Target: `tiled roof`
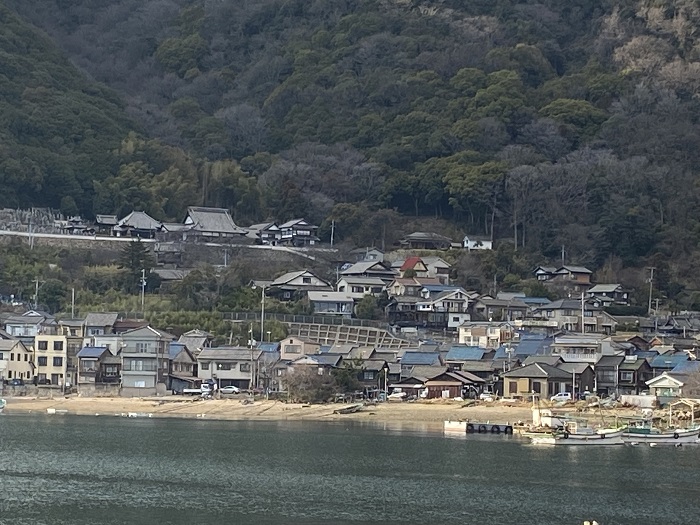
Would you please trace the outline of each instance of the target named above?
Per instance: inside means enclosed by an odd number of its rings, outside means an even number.
[[[118,318],[118,313],[112,312],[105,312],[103,313],[88,313],[85,319],[85,326],[90,327],[103,327],[114,326],[114,325]]]
[[[652,368],[660,368],[670,370],[674,368],[682,362],[689,361],[689,357],[685,354],[677,354],[675,355],[660,355],[653,358],[652,359],[650,364]]]
[[[107,349],[106,347],[89,347],[89,346],[81,349],[77,354],[77,358],[98,358],[102,356]]]
[[[421,365],[428,366],[441,364],[440,354],[437,352],[406,352],[402,357],[400,362],[402,366]]]
[[[233,234],[244,234],[247,232],[235,224],[228,210],[220,208],[194,207],[188,207],[188,218],[193,222],[193,230],[205,232]]]
[[[449,350],[446,357],[446,360],[451,361],[457,360],[462,361],[477,361],[482,359],[485,352],[485,350],[479,347],[458,345],[453,345]]]
[[[563,370],[556,368],[545,363],[533,363],[523,367],[517,368],[503,374],[503,377],[541,378],[554,379],[570,379],[571,375]]]

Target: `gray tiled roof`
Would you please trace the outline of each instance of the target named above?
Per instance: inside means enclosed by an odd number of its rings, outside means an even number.
[[[235,234],[245,235],[246,231],[235,224],[228,210],[220,208],[188,207],[188,216],[193,221],[193,230],[204,232]]]
[[[114,312],[105,312],[103,313],[88,313],[85,319],[85,326],[92,327],[103,327],[114,326],[114,325],[118,318],[118,313]]]

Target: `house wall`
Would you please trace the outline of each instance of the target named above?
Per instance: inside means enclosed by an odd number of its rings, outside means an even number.
[[[3,350],[0,354],[3,354],[0,358],[0,380],[7,379],[13,379],[17,378],[29,382],[34,378],[32,365],[33,357],[32,352],[28,350],[19,343],[9,350]]]
[[[565,382],[556,381],[552,382],[545,378],[523,378],[503,377],[504,385],[503,384],[504,391],[503,396],[508,397],[515,395],[524,396],[536,391],[536,383],[539,383],[540,389],[539,395],[542,399],[546,399],[562,391],[571,391],[570,385]],[[512,384],[515,384],[515,393],[513,390]]]
[[[67,347],[67,337],[60,335],[36,335],[34,344],[35,352],[36,374],[40,384],[45,379],[53,385],[62,385],[67,381],[73,385],[73,378],[67,378],[67,364],[68,360]]]
[[[280,342],[280,359],[284,361],[289,361],[294,360],[304,355],[311,355],[319,352],[320,348],[320,344],[304,341],[296,337],[292,336]]]

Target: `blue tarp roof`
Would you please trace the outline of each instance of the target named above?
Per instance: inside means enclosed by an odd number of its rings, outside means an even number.
[[[685,361],[678,364],[672,369],[671,374],[694,374],[700,372],[700,361]]]
[[[453,345],[449,350],[446,356],[447,361],[448,360],[476,361],[482,359],[485,352],[485,350],[481,348],[473,346]]]
[[[656,368],[670,370],[682,363],[689,360],[689,357],[685,354],[675,354],[673,355],[659,355],[653,358],[650,363],[652,368]]]
[[[400,362],[402,366],[405,365],[425,365],[429,366],[440,362],[440,354],[437,352],[406,352],[402,357]]]
[[[279,351],[280,346],[280,342],[265,342],[263,343],[259,343],[257,348],[262,351],[265,352],[275,352]]]
[[[106,347],[84,347],[78,352],[77,357],[80,358],[98,358],[107,350]]]
[[[175,342],[171,342],[169,345],[169,359],[173,359],[186,347],[186,343]]]

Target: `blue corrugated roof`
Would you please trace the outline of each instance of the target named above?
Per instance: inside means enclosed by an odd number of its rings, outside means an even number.
[[[446,356],[446,360],[456,360],[473,361],[482,360],[485,350],[481,348],[473,346],[453,345],[449,350]]]
[[[671,374],[694,374],[700,372],[700,361],[685,361],[678,364],[672,369]]]
[[[321,345],[319,349],[319,353],[329,353],[332,347],[332,345]]]
[[[440,362],[440,354],[437,352],[406,352],[402,357],[400,362],[402,366],[405,365],[432,365]]]
[[[652,359],[651,364],[651,368],[656,368],[670,370],[682,363],[689,360],[688,356],[685,354],[675,354],[673,355],[659,355]]]
[[[521,301],[527,304],[546,304],[550,302],[551,302],[548,298],[542,297],[523,297],[525,298],[520,298]]]
[[[280,342],[266,342],[264,343],[259,343],[257,348],[262,351],[265,352],[275,352],[279,351],[280,346]]]
[[[78,352],[77,357],[80,358],[98,358],[107,350],[106,347],[84,347]]]

